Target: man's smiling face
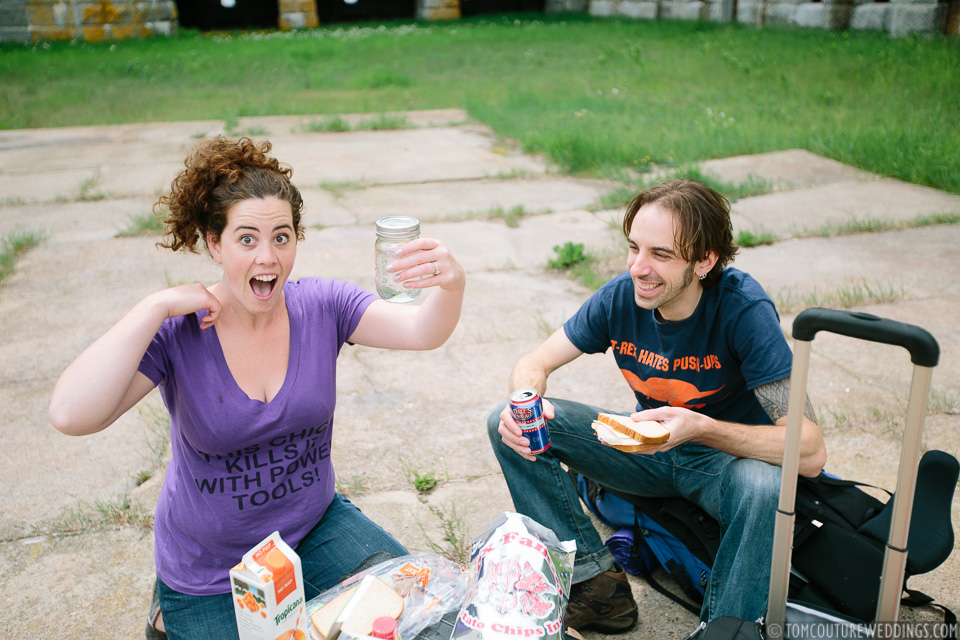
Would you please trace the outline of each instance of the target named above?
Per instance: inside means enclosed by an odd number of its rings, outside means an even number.
[[[627,265],[633,281],[635,301],[640,308],[657,311],[664,321],[678,321],[690,316],[695,310],[700,298],[702,287],[697,277],[697,269],[700,263],[684,260],[676,243],[676,225],[675,214],[653,201],[641,207],[634,218],[628,238],[629,251]]]

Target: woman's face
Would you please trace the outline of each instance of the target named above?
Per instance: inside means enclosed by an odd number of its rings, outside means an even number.
[[[283,286],[293,267],[296,254],[297,237],[290,204],[271,196],[263,199],[248,199],[237,202],[227,211],[227,223],[218,241],[208,234],[207,243],[213,258],[222,265],[224,274],[217,292],[222,301],[224,296],[238,303],[250,313],[260,314],[272,311],[283,298]]]

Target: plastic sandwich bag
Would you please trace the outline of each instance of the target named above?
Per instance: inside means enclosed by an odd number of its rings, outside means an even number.
[[[311,616],[319,609],[342,593],[356,586],[366,575],[371,575],[383,581],[404,599],[404,609],[398,620],[397,633],[403,640],[412,640],[422,631],[435,624],[447,613],[458,610],[464,598],[467,586],[467,575],[461,566],[455,562],[437,554],[426,552],[418,552],[383,561],[354,575],[322,593],[307,603],[307,613]],[[311,628],[313,638],[318,639],[322,638],[315,628]]]

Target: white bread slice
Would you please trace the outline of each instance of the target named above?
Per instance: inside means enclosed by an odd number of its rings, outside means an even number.
[[[649,449],[653,449],[662,445],[653,443],[646,444],[638,442],[613,430],[610,426],[594,420],[591,425],[601,443],[627,453],[637,453]]]
[[[357,604],[352,613],[342,624],[340,631],[353,636],[370,635],[374,620],[382,616],[388,616],[398,620],[403,611],[404,605],[403,598],[387,584],[381,580],[375,578],[365,593],[361,595],[362,601]],[[333,624],[344,607],[356,591],[359,584],[342,593],[311,615],[312,634],[325,640]]]
[[[628,453],[633,453],[658,447],[668,441],[670,433],[661,423],[654,421],[646,421],[636,422],[627,416],[600,413],[597,420],[592,422],[592,427],[599,440],[604,444]]]
[[[616,431],[639,442],[661,444],[668,441],[670,434],[669,430],[658,421],[643,421],[637,422],[626,416],[615,414],[599,413],[597,420],[611,427]]]

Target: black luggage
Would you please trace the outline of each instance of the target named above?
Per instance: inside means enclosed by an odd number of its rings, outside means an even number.
[[[918,327],[862,313],[813,308],[802,311],[794,321],[793,334],[795,341],[781,487],[776,519],[768,609],[763,624],[765,636],[770,639],[874,638],[891,637],[899,633],[896,625],[909,562],[907,551],[912,508],[916,492],[922,432],[933,369],[939,361],[939,346],[931,334]],[[811,343],[818,331],[826,331],[853,338],[904,347],[909,351],[914,367],[896,489],[893,497],[884,508],[883,517],[873,519],[886,543],[884,550],[845,551],[839,554],[828,546],[804,545],[804,554],[832,554],[836,561],[863,567],[867,562],[879,565],[876,605],[869,624],[832,612],[826,607],[811,606],[788,600],[793,552],[801,427]],[[953,536],[948,517],[946,526],[931,527],[934,531],[915,535]],[[839,579],[844,573],[841,566],[833,565],[838,579],[836,596],[845,596],[845,587]],[[922,558],[915,560],[921,567],[943,558]],[[874,601],[859,603],[861,618]],[[947,515],[952,497],[952,487],[947,499]]]

